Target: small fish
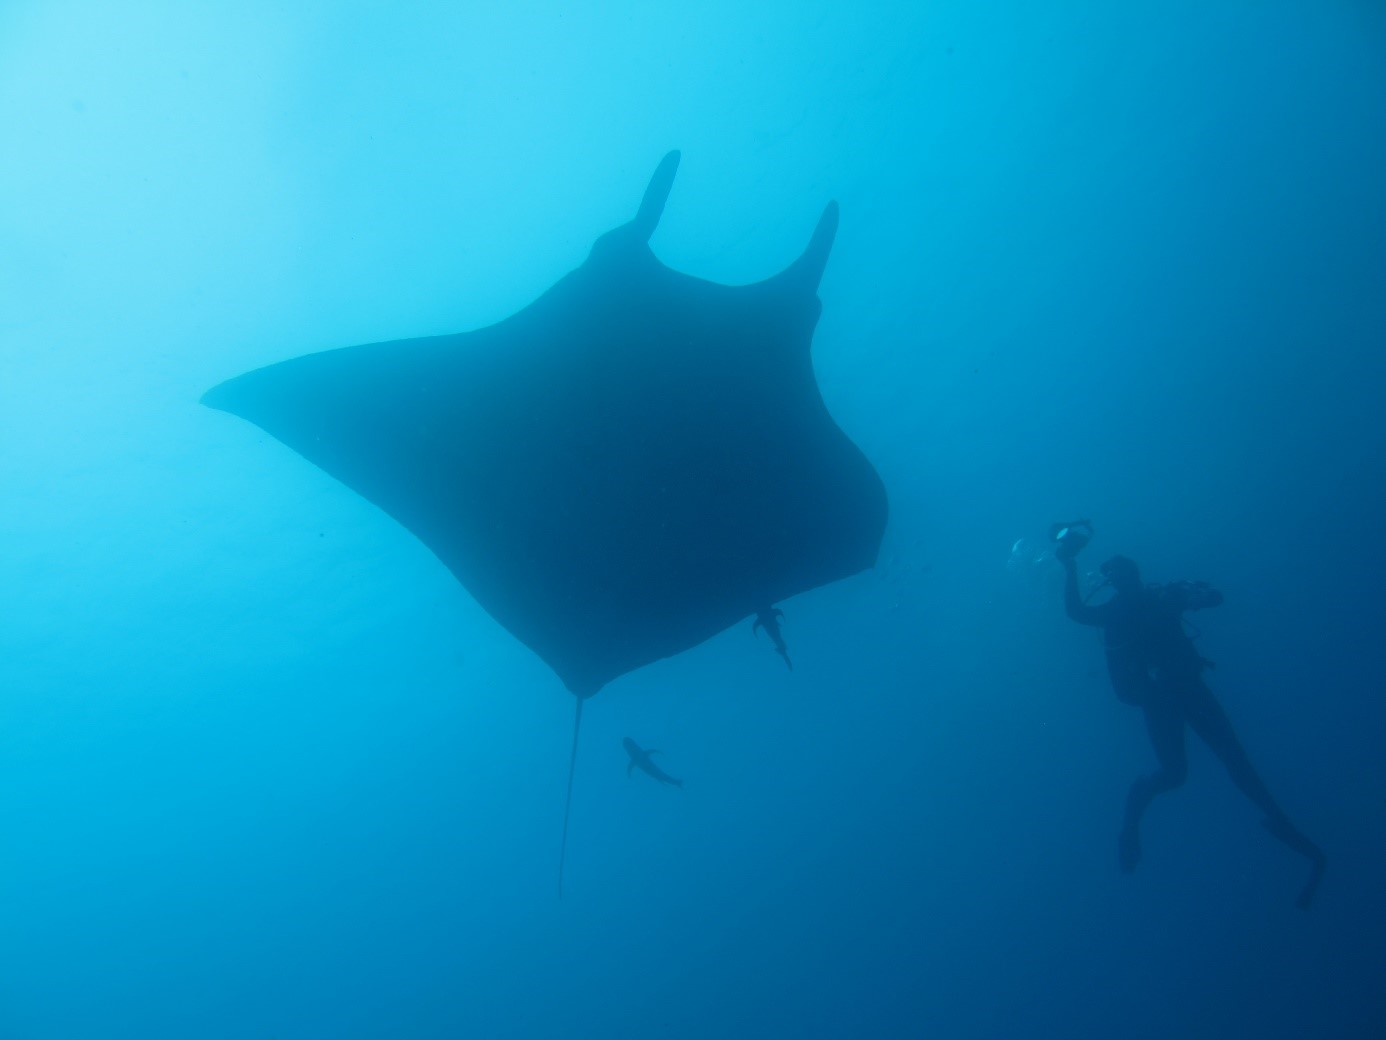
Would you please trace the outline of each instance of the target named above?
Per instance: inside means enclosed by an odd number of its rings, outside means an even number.
[[[629,777],[637,767],[651,777],[663,784],[682,787],[682,781],[670,776],[652,762],[652,755],[663,753],[656,749],[644,750],[631,738],[625,737],[621,743],[630,757],[627,773]]]
[[[753,636],[759,628],[764,628],[771,640],[777,653],[783,658],[788,668],[792,671],[793,667],[782,634],[780,624],[783,618],[783,612],[777,608],[767,607],[757,611],[756,619],[752,627]]]

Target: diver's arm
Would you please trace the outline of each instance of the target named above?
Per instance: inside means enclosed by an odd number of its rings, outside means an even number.
[[[1094,607],[1084,603],[1079,591],[1076,564],[1074,558],[1059,558],[1065,570],[1064,604],[1067,615],[1077,623],[1095,626],[1103,624],[1106,616],[1105,606]]]
[[[1181,581],[1163,587],[1163,595],[1172,608],[1179,612],[1212,608],[1223,604],[1223,595],[1205,582],[1195,582]]]
[[[1201,591],[1199,601],[1190,609],[1202,609],[1216,607],[1221,605],[1223,601],[1223,596],[1221,592],[1209,586],[1205,586]]]

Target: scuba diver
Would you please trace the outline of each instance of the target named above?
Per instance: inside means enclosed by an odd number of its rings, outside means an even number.
[[[787,648],[782,635],[780,624],[783,618],[783,612],[777,608],[767,607],[758,610],[752,628],[753,636],[759,628],[764,628],[771,640],[777,653],[783,658],[788,668],[792,671],[793,667],[787,652]]]
[[[1149,735],[1160,766],[1155,772],[1138,778],[1130,788],[1119,843],[1119,865],[1125,874],[1134,870],[1141,858],[1139,828],[1141,820],[1153,797],[1183,785],[1186,775],[1185,726],[1193,730],[1222,762],[1237,788],[1267,815],[1263,824],[1270,834],[1311,862],[1311,874],[1298,899],[1298,906],[1308,909],[1327,863],[1323,851],[1292,824],[1252,766],[1224,710],[1202,678],[1202,671],[1214,665],[1198,653],[1183,624],[1182,613],[1221,605],[1222,593],[1201,582],[1178,582],[1165,585],[1144,585],[1135,561],[1116,555],[1100,566],[1106,582],[1116,593],[1110,600],[1093,606],[1080,596],[1075,557],[1093,535],[1089,521],[1054,525],[1055,554],[1065,569],[1064,610],[1073,621],[1103,629],[1105,654],[1111,681],[1119,700],[1143,708]]]

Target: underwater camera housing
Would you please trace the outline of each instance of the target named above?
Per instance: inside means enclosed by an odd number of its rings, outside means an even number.
[[[1094,530],[1089,520],[1076,520],[1069,522],[1061,522],[1051,525],[1049,532],[1050,540],[1056,543],[1055,554],[1059,559],[1072,559],[1086,546],[1094,535]]]

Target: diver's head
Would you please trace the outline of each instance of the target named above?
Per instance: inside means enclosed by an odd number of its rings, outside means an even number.
[[[1141,590],[1143,586],[1137,564],[1128,557],[1117,555],[1102,563],[1100,568],[1108,583],[1119,593],[1129,593]]]

